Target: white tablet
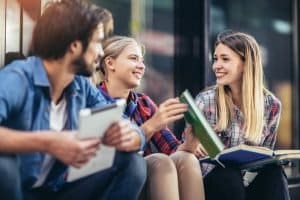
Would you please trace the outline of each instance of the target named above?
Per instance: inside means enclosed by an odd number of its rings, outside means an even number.
[[[84,138],[102,137],[109,126],[114,122],[122,118],[122,116],[125,106],[126,100],[117,100],[116,103],[111,104],[103,106],[98,108],[88,109],[84,109],[80,111],[79,122],[79,132],[78,137],[83,139]],[[69,182],[79,179],[108,168],[112,166],[114,160],[116,148],[103,145],[102,144],[99,150],[98,149],[97,155],[93,158],[85,165],[78,169],[73,167],[69,167],[69,170],[67,180]]]
[[[102,137],[109,126],[114,122],[121,119],[125,107],[125,103],[126,103],[125,99],[120,99],[115,102],[115,103],[104,105],[100,107],[96,108],[90,108],[82,109],[79,114],[79,132],[78,136],[79,138],[83,138]]]

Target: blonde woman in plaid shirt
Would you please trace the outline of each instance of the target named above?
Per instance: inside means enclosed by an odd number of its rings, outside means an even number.
[[[215,45],[213,69],[216,77],[216,85],[200,93],[196,98],[196,102],[227,148],[241,144],[264,146],[273,149],[276,141],[276,133],[280,118],[281,104],[279,100],[269,91],[265,88],[263,80],[263,70],[259,46],[253,37],[245,33],[229,31],[226,31],[219,34]],[[251,181],[245,182],[245,172],[239,170],[234,168],[224,168],[208,164],[202,164],[202,168],[204,176],[205,194],[207,200],[222,199],[239,200],[246,199],[283,200],[290,199],[288,191],[287,182],[284,172],[280,166],[270,165],[258,170],[255,178]]]
[[[157,106],[149,96],[143,93],[139,93],[134,91],[140,84],[146,70],[144,62],[144,46],[133,38],[124,36],[113,36],[103,41],[103,49],[104,53],[100,63],[100,72],[95,73],[93,79],[97,86],[108,102],[113,102],[117,98],[123,98],[127,100],[127,104],[124,113],[130,120],[138,125],[144,131],[147,141],[143,155],[147,164],[147,180],[140,199],[157,200],[204,200],[203,180],[198,161],[194,154],[198,144],[193,138],[192,134],[186,135],[184,142],[178,141],[175,135],[168,129],[167,125],[183,117],[183,112],[187,111],[187,106],[180,103],[178,99],[170,98]]]

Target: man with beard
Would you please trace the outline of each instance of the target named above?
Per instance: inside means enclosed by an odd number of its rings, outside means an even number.
[[[92,139],[80,140],[74,137],[78,124],[78,111],[83,108],[100,106],[107,103],[100,92],[90,84],[87,78],[95,69],[103,52],[101,42],[103,35],[103,9],[82,0],[60,0],[49,4],[37,22],[33,33],[32,46],[33,55],[25,60],[13,62],[0,71],[0,153],[0,191],[1,199],[22,199],[22,193],[25,199],[136,199],[145,182],[146,174],[145,160],[135,152],[144,147],[145,137],[141,130],[127,120],[120,120],[110,126],[105,134],[104,140]],[[67,166],[81,167],[91,159],[99,148],[100,143],[113,146],[118,150],[112,167],[108,169],[70,183],[65,181],[67,174]],[[46,155],[56,159],[54,164],[45,180],[40,186],[36,187],[36,182],[41,174],[41,168]]]

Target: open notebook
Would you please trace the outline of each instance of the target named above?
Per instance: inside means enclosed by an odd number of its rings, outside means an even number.
[[[285,164],[293,160],[300,160],[300,150],[272,150],[264,147],[258,146],[250,146],[242,144],[237,146],[229,148],[224,150],[218,154],[213,158],[208,157],[201,159],[201,162],[206,162],[210,163],[219,164],[223,166],[235,166],[241,169],[254,169],[259,168],[267,164],[275,163],[278,164]]]

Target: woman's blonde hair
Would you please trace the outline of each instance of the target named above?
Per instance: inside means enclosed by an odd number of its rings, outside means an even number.
[[[138,45],[141,49],[143,54],[144,54],[145,50],[143,45],[136,41],[134,38],[125,36],[112,36],[107,39],[102,43],[104,54],[100,62],[99,70],[94,73],[92,77],[92,81],[96,84],[98,84],[102,81],[106,79],[107,71],[105,61],[106,58],[110,57],[114,59],[116,59],[122,52],[127,46],[134,44],[134,45]]]
[[[264,119],[264,92],[267,91],[264,85],[264,79],[260,48],[258,44],[254,38],[247,34],[239,32],[227,31],[218,35],[215,47],[219,44],[225,45],[239,55],[244,64],[244,71],[242,79],[242,109],[244,116],[244,126],[245,138],[249,141],[256,144],[260,142],[265,122]],[[232,97],[230,87],[222,85],[217,85],[217,112],[218,118],[216,129],[219,131],[225,130],[228,126],[231,120],[234,115]]]

